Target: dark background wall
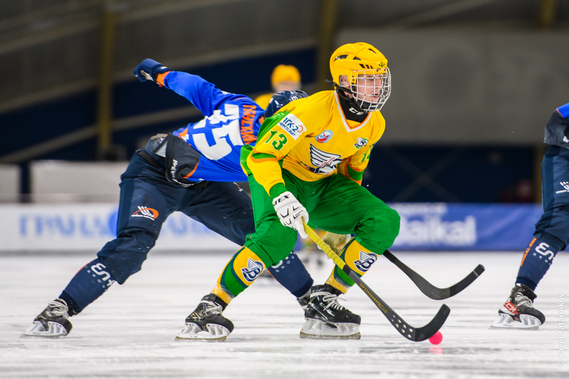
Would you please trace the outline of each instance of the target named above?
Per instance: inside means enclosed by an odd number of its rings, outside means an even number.
[[[0,164],[18,164],[22,169],[21,193],[29,193],[28,166],[32,160],[52,159],[82,161],[109,159],[127,160],[152,134],[175,129],[202,116],[184,99],[150,83],[139,83],[131,72],[143,58],[151,57],[173,68],[200,75],[225,90],[255,96],[270,90],[270,72],[279,63],[293,64],[301,70],[305,90],[311,93],[328,87],[328,56],[341,43],[363,41],[372,43],[387,55],[393,75],[393,94],[383,111],[387,121],[387,131],[375,150],[363,184],[385,201],[504,202],[539,201],[539,163],[543,150],[543,127],[554,108],[568,102],[569,71],[565,62],[569,61],[569,3],[555,0],[480,0],[328,1],[220,0],[110,1],[34,0],[15,2],[2,0],[3,11],[0,17],[0,69],[4,73],[0,94]]]

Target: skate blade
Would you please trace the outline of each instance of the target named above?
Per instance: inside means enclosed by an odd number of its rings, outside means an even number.
[[[38,321],[34,321],[32,325],[25,331],[21,337],[31,337],[54,338],[58,338],[62,337],[67,336],[68,333],[64,326],[58,323],[52,322],[48,322],[48,329],[46,330],[42,324]]]
[[[520,321],[517,321],[512,318],[512,316],[505,314],[500,314],[494,321],[490,327],[490,329],[507,329],[530,330],[538,330],[541,323],[536,317],[529,315],[520,314]]]
[[[201,329],[199,325],[192,323],[188,323],[176,337],[176,339],[185,340],[203,341],[212,342],[220,342],[225,341],[230,332],[227,328],[217,324],[206,324],[206,330]]]
[[[300,338],[307,339],[360,339],[361,337],[358,324],[344,323],[328,324],[322,321],[313,319],[306,319],[305,323],[300,332]]]

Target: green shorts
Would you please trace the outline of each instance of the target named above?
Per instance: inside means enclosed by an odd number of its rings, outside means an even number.
[[[304,182],[283,169],[283,177],[286,187],[309,212],[309,226],[339,234],[355,234],[357,242],[371,251],[381,254],[392,245],[399,232],[400,220],[398,213],[357,183],[339,174],[332,175],[314,182]],[[249,176],[249,180],[255,221],[256,232],[249,235],[245,245],[259,256],[267,266],[271,266],[283,259],[293,250],[297,240],[297,232],[293,229],[282,225],[272,205],[272,199],[262,186],[256,182],[253,176]]]

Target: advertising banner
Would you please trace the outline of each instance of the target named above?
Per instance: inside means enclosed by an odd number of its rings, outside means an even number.
[[[401,228],[392,250],[419,251],[440,250],[459,251],[511,251],[524,249],[533,233],[535,224],[543,212],[540,205],[422,203],[394,203],[389,205],[401,214]],[[117,210],[116,204],[87,204],[26,204],[0,205],[0,234],[1,238],[0,251],[79,251],[83,250],[98,251],[106,243],[115,237]],[[236,245],[183,214],[176,212],[169,217],[163,226],[155,249],[183,251],[195,251],[237,249]]]
[[[493,251],[498,250],[507,251],[524,249],[533,234],[535,224],[539,219],[543,211],[540,205],[530,204],[526,205],[512,204],[464,204],[442,203],[395,203],[389,205],[399,212],[401,219],[401,230],[392,250],[448,250],[457,251],[482,250]]]
[[[39,250],[60,251],[72,251],[91,250],[95,252],[99,250],[109,241],[115,238],[118,207],[114,204],[87,204],[69,204],[37,205],[29,204],[0,206],[0,212],[4,215],[0,220],[0,233],[2,240],[0,251],[35,251]],[[158,240],[154,249],[185,251],[195,251],[229,249],[236,249],[237,245],[220,236],[182,213],[176,212],[165,221]]]

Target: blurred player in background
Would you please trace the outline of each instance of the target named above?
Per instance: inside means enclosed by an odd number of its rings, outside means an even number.
[[[544,213],[536,225],[533,237],[523,255],[515,283],[508,298],[502,307],[498,310],[499,315],[492,324],[492,328],[537,329],[545,322],[545,317],[542,312],[533,307],[533,302],[536,298],[535,289],[551,265],[553,259],[558,252],[565,249],[569,241],[569,103],[556,109],[546,125],[544,142],[549,145],[542,162],[542,200]]]
[[[221,314],[232,300],[251,285],[265,268],[286,257],[297,241],[297,233],[306,238],[303,221],[310,222],[311,226],[342,235],[355,234],[341,251],[341,257],[354,272],[362,276],[384,251],[392,245],[399,232],[400,220],[398,213],[361,186],[363,171],[368,166],[371,149],[384,133],[385,121],[380,111],[390,95],[390,74],[386,58],[374,46],[364,43],[342,45],[331,55],[330,66],[335,90],[323,91],[284,106],[280,111],[263,123],[256,146],[242,149],[242,164],[248,173],[257,230],[227,264],[212,291],[204,297],[197,307],[186,319],[186,326],[177,338],[224,340],[234,327],[233,323]],[[313,286],[305,315],[306,321],[300,337],[354,339],[360,338],[360,317],[339,304],[337,296],[345,293],[355,283],[336,265],[325,284]]]
[[[239,245],[245,244],[247,234],[256,231],[250,197],[234,183],[248,180],[240,164],[240,151],[243,146],[254,146],[262,121],[288,102],[308,95],[301,91],[279,93],[278,102],[271,102],[267,113],[248,97],[222,91],[199,76],[172,70],[153,60],[145,59],[133,72],[142,82],[149,80],[174,91],[187,99],[204,114],[205,118],[168,134],[160,134],[151,138],[145,148],[136,152],[122,177],[117,226],[117,238],[107,243],[94,259],[78,271],[57,299],[52,300],[24,335],[49,337],[66,336],[71,330],[72,326],[68,318],[78,314],[98,298],[115,282],[122,284],[133,274],[139,271],[150,250],[154,246],[166,217],[178,210]],[[302,307],[306,306],[313,281],[300,260],[294,253],[280,257],[287,262],[272,275],[297,298]]]
[[[273,89],[272,93],[263,94],[255,99],[255,102],[265,110],[269,102],[274,94],[283,91],[289,91],[300,90],[302,85],[300,73],[296,67],[291,65],[284,65],[282,64],[275,67],[271,76],[271,84]]]

